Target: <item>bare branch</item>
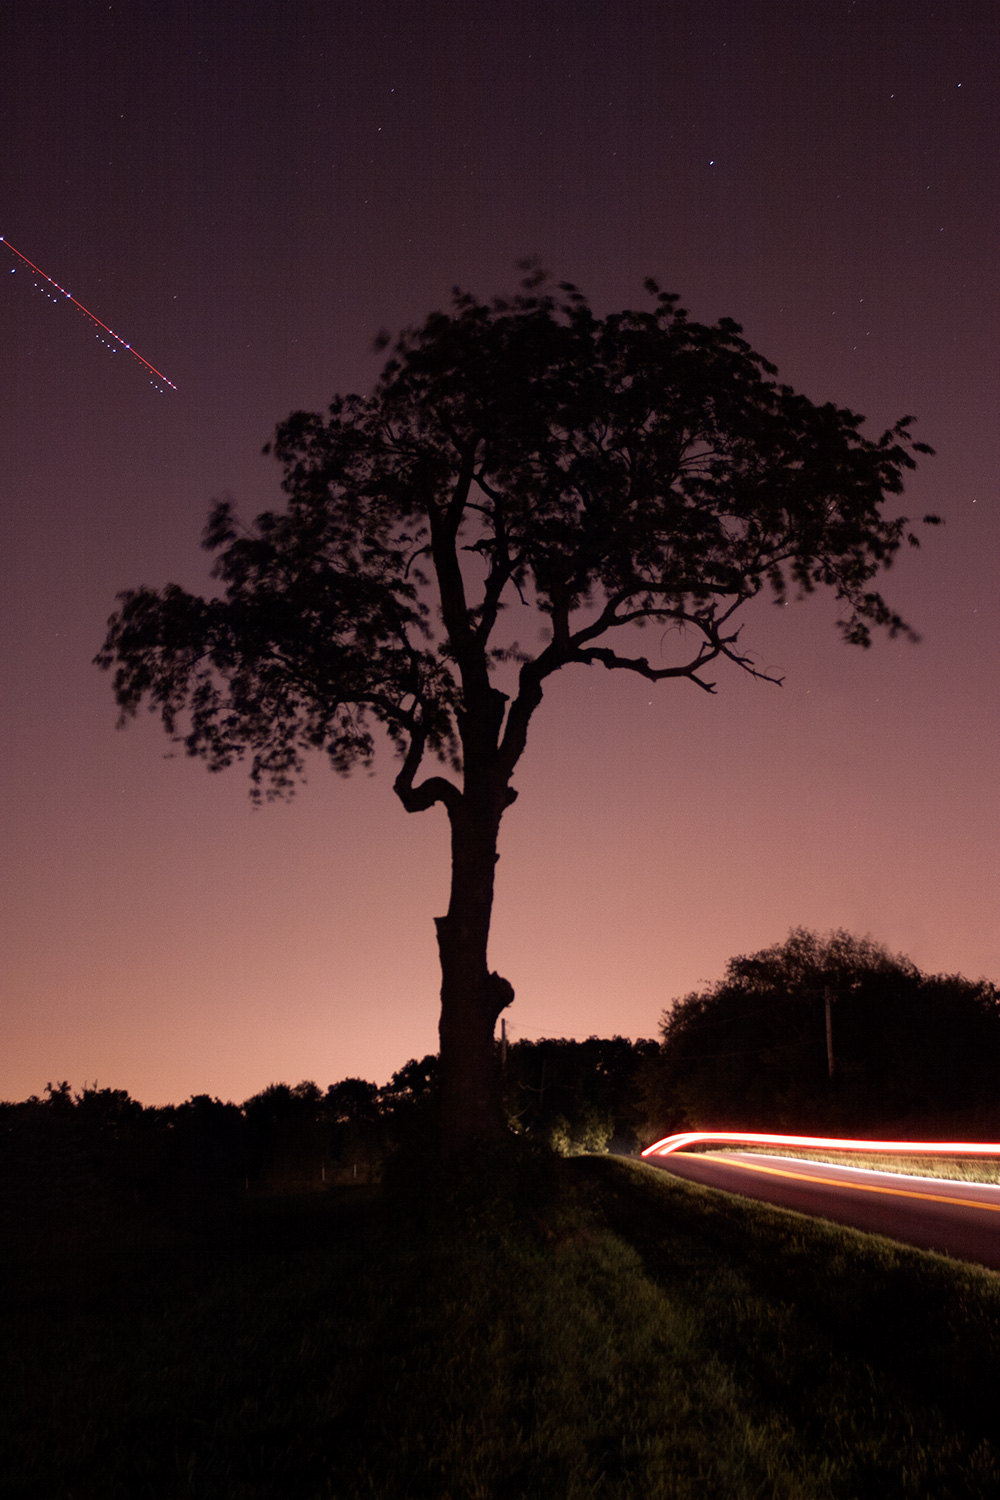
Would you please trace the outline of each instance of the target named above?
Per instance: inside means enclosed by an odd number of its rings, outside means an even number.
[[[432,776],[418,786],[414,786],[414,779],[422,759],[427,737],[419,723],[414,723],[410,735],[410,742],[405,755],[403,765],[394,781],[394,790],[407,812],[413,813],[427,810],[437,803],[442,803],[450,813],[454,813],[461,801],[461,794],[458,788],[444,776]]]
[[[591,647],[575,654],[572,660],[588,665],[599,663],[608,669],[623,669],[632,671],[651,681],[658,681],[670,678],[687,678],[707,692],[714,694],[716,690],[715,684],[704,681],[697,674],[699,669],[721,655],[721,649],[708,647],[703,643],[696,658],[692,661],[683,665],[661,668],[652,668],[646,658],[624,658],[609,648]]]

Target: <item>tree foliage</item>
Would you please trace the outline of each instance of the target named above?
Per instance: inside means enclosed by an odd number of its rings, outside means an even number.
[[[738,609],[766,589],[777,599],[830,586],[841,604],[844,638],[868,646],[873,626],[895,634],[909,628],[869,584],[913,532],[907,519],[882,514],[924,445],[911,441],[909,416],[874,441],[861,435],[861,416],[829,403],[819,406],[774,380],[775,367],[753,351],[729,318],[711,327],[690,321],[676,298],[648,283],[654,307],[597,318],[576,288],[536,289],[488,305],[456,293],[453,309],[402,335],[372,396],[337,397],[326,415],[296,413],[280,426],[272,449],[284,468],[285,510],[265,512],[245,531],[226,500],[215,503],[203,539],[226,597],[202,600],[173,585],[125,591],[97,661],[115,672],[115,693],[126,717],[146,699],[171,734],[215,769],[250,756],[253,783],[275,795],[289,791],[310,750],[322,749],[341,773],[373,755],[372,719],[382,723],[406,759],[400,790],[412,799],[412,776],[425,749],[454,766],[462,744],[472,680],[512,654],[522,659],[520,690],[506,727],[504,766],[513,769],[528,711],[543,679],[568,663],[626,669],[654,679],[683,676],[709,688],[703,669],[721,657],[756,672],[731,623]],[[684,661],[655,665],[597,642],[646,621],[677,628],[696,642]],[[548,620],[550,640],[538,655],[493,643],[501,610],[518,594]],[[427,784],[421,802],[456,794]],[[459,564],[462,552],[481,563],[475,571]]]
[[[957,975],[924,975],[908,958],[893,954],[873,940],[838,931],[822,936],[796,928],[783,944],[730,960],[720,982],[677,1001],[664,1013],[657,1094],[658,1119],[704,1128],[818,1129],[829,1125],[864,1134],[887,1122],[904,1126],[951,1118],[986,1122],[1000,1115],[1000,991],[987,980],[973,981]],[[830,988],[834,1074],[828,1075],[825,989]]]

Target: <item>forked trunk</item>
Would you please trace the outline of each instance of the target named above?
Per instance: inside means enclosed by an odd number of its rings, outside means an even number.
[[[488,971],[487,950],[493,895],[499,815],[489,808],[473,809],[466,798],[452,813],[452,882],[448,913],[435,920],[442,973],[440,1026],[441,1146],[444,1157],[460,1155],[478,1140],[496,1138],[502,1133],[499,1068],[494,1039],[495,1023],[502,1009],[513,999],[513,990],[506,980]]]

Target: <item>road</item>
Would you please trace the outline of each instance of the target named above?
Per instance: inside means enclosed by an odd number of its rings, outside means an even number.
[[[676,1152],[664,1157],[646,1158],[649,1165],[696,1182],[779,1205],[1000,1270],[1000,1185],[906,1176],[802,1159],[736,1152],[697,1154]]]

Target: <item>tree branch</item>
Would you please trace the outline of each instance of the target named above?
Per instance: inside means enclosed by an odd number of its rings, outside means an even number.
[[[704,681],[697,674],[702,667],[722,656],[729,660],[753,677],[780,686],[784,679],[757,668],[749,654],[733,649],[739,637],[739,630],[728,636],[721,635],[719,629],[720,621],[696,615],[675,615],[678,622],[692,624],[706,635],[695,658],[687,663],[672,667],[652,668],[645,657],[633,659],[621,656],[609,648],[591,647],[576,652],[568,659],[588,665],[598,662],[608,669],[621,669],[630,670],[651,681],[686,677],[707,692],[715,693],[715,684]],[[736,607],[735,603],[722,619],[726,619]]]
[[[403,765],[394,781],[394,790],[408,813],[425,811],[440,801],[452,815],[461,803],[461,792],[451,781],[440,775],[430,777],[418,786],[414,786],[414,778],[422,760],[426,739],[425,733],[420,725],[415,723],[410,728],[410,742],[405,755]]]
[[[486,547],[490,557],[490,568],[487,576],[476,635],[484,649],[496,623],[503,591],[512,574],[513,568],[500,498],[495,501],[492,517],[493,530],[492,545],[487,538]]]
[[[599,663],[609,669],[623,669],[632,671],[653,682],[671,678],[686,677],[712,695],[716,690],[715,684],[704,681],[696,675],[699,668],[716,659],[721,654],[721,648],[707,646],[704,642],[696,658],[685,665],[657,669],[650,666],[646,657],[634,659],[622,657],[609,648],[591,647],[574,655],[571,660],[587,665]]]

